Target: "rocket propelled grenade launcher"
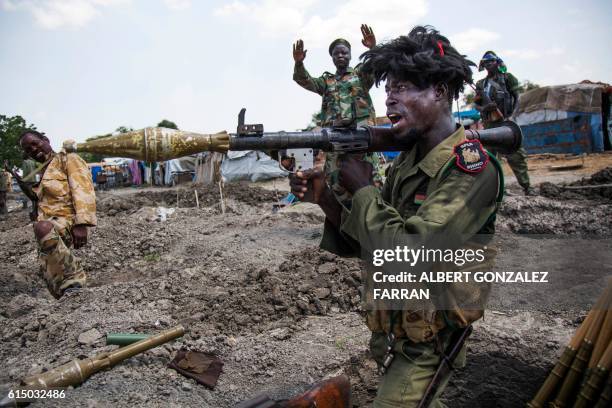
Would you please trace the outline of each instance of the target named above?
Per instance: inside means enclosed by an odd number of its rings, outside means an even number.
[[[23,379],[20,390],[34,390],[73,387],[82,383],[95,373],[104,369],[110,368],[124,360],[173,340],[184,335],[185,329],[181,326],[177,326],[173,328],[162,332],[113,351],[100,353],[93,357],[80,360],[74,360],[64,365],[46,372]],[[6,407],[21,406],[28,402],[16,400],[8,397],[0,401],[0,407]]]
[[[229,134],[225,131],[214,134],[203,134],[163,128],[148,128],[80,143],[69,140],[64,142],[63,147],[67,152],[88,152],[129,158],[151,162],[169,160],[206,151],[225,153],[230,150],[237,151],[251,150],[268,151],[287,150],[287,156],[296,158],[308,153],[311,158],[313,149],[339,153],[356,153],[409,150],[412,146],[412,142],[398,139],[393,128],[372,126],[364,127],[343,126],[307,131],[285,132],[264,132],[262,124],[248,125],[244,123],[244,108],[239,115],[237,133]],[[507,120],[498,127],[480,131],[466,130],[466,138],[471,139],[478,139],[487,147],[506,153],[515,151],[522,145],[521,127]]]

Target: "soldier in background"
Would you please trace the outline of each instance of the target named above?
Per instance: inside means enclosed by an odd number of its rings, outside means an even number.
[[[9,188],[9,173],[0,167],[0,216],[3,217],[8,214],[7,201],[7,195]]]
[[[475,107],[481,114],[485,129],[494,127],[510,117],[518,105],[518,81],[507,69],[503,61],[492,51],[486,51],[479,64],[479,71],[487,69],[487,77],[477,82],[476,87]],[[523,189],[526,195],[532,195],[536,193],[530,185],[527,162],[527,155],[525,150],[522,146],[514,153],[505,156],[520,185]]]
[[[335,75],[327,71],[317,78],[311,77],[303,63],[307,53],[302,40],[298,40],[293,46],[293,57],[295,62],[293,80],[305,89],[318,94],[322,96],[322,103],[319,126],[324,127],[340,126],[349,124],[362,126],[367,125],[374,125],[376,117],[369,90],[374,85],[374,78],[370,75],[364,74],[361,70],[361,64],[354,68],[350,67],[351,53],[351,45],[346,39],[338,38],[331,43],[328,50],[336,69]],[[340,201],[346,202],[350,197],[337,181],[337,171],[339,167],[337,154],[327,154],[325,168],[329,182]],[[363,37],[362,44],[369,49],[376,45],[376,39],[371,27],[364,24],[360,27]],[[378,171],[380,164],[379,155],[375,153],[370,153],[364,156],[373,166],[374,171],[375,183],[381,186],[382,180]]]
[[[38,197],[38,213],[37,220],[34,224],[34,231],[39,247],[39,257],[42,275],[52,295],[58,299],[69,290],[75,290],[84,286],[86,282],[86,276],[78,258],[71,252],[70,247],[79,248],[87,243],[88,227],[96,226],[96,202],[91,174],[86,164],[76,153],[54,152],[47,137],[43,134],[33,130],[26,130],[20,137],[20,146],[29,157],[43,164],[40,182],[33,188]]]
[[[32,173],[36,172],[37,166],[35,161],[29,158],[24,158],[21,168],[22,172],[23,181],[27,187],[32,188],[36,183],[36,176]],[[22,199],[23,210],[28,208],[28,201],[30,201],[27,196],[24,195]],[[32,202],[32,206],[37,205]]]

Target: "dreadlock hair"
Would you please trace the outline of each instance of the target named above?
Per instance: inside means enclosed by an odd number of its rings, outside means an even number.
[[[449,40],[431,26],[415,26],[407,36],[402,36],[383,44],[378,45],[360,56],[363,61],[362,72],[373,75],[377,86],[390,75],[394,78],[411,82],[421,89],[440,83],[445,83],[449,89],[449,103],[456,99],[463,90],[465,83],[473,84],[471,66],[477,66],[461,54],[450,44]]]
[[[28,134],[31,134],[38,137],[40,139],[48,140],[48,139],[44,132],[40,132],[36,130],[30,129],[25,129],[21,134],[19,138],[19,145],[21,146],[22,139]]]

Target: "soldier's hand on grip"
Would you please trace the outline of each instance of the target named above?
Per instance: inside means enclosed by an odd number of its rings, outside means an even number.
[[[315,159],[314,165],[312,169],[297,172],[289,176],[291,192],[302,201],[319,204],[322,196],[327,188],[324,170],[325,156],[325,152],[319,152]]]
[[[307,50],[304,50],[304,45],[303,41],[300,39],[294,44],[293,45],[293,56],[294,60],[296,63],[303,62],[306,56]]]
[[[354,195],[356,191],[362,188],[373,184],[373,180],[372,173],[373,169],[372,164],[364,160],[358,159],[351,155],[347,155],[342,160],[338,176],[339,184],[343,187],[350,193]]]

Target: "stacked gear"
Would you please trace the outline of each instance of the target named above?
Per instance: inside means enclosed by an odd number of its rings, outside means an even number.
[[[534,398],[527,406],[531,408],[538,408],[549,407],[556,408],[565,407],[584,408],[589,407],[602,408],[612,406],[612,376],[610,372],[612,365],[612,280],[610,280],[607,288],[576,332],[555,366]]]

